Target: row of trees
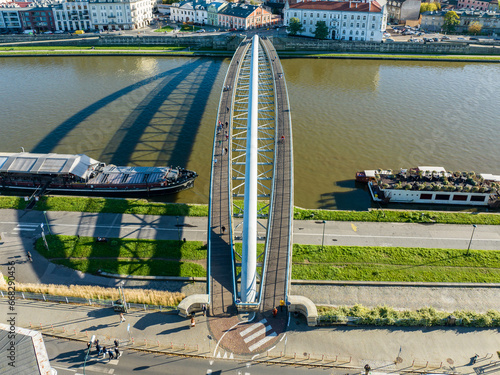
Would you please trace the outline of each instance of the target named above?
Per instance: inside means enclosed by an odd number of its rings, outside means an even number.
[[[450,11],[445,14],[444,19],[443,30],[447,32],[454,32],[456,27],[460,24],[460,18],[455,11]],[[469,25],[468,30],[469,34],[473,34],[476,35],[481,33],[482,28],[482,24],[476,21],[474,21]]]
[[[325,21],[317,21],[315,26],[315,30],[314,32],[315,38],[322,39],[327,39],[329,31]],[[304,28],[302,24],[299,19],[294,17],[295,18],[291,18],[287,30],[290,35],[294,35],[294,36],[303,32]]]

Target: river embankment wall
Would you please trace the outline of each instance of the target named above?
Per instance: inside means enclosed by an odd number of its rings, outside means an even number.
[[[145,35],[87,35],[78,37],[66,35],[12,35],[0,37],[0,45],[23,46],[31,45],[40,46],[60,46],[64,45],[85,46],[162,46],[177,47],[183,46],[198,49],[225,51],[235,51],[237,47],[244,37],[242,34],[216,35],[195,35],[185,36],[177,34],[173,35],[158,34],[153,36]],[[386,43],[350,41],[322,40],[298,37],[270,37],[277,51],[284,52],[314,51],[321,52],[344,53],[381,53],[430,54],[484,55],[500,55],[500,44],[482,45],[463,42],[416,43],[400,42]]]

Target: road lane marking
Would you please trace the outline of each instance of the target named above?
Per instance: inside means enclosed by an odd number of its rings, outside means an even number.
[[[67,368],[56,366],[50,366],[53,368],[62,370],[66,371],[75,372],[78,370],[75,370]]]

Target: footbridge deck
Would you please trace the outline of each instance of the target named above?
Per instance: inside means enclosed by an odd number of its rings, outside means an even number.
[[[209,251],[208,268],[210,304],[210,315],[215,316],[236,314],[236,309],[234,304],[233,271],[230,218],[231,206],[231,200],[229,184],[230,162],[229,147],[229,136],[234,93],[233,91],[239,68],[239,63],[249,47],[247,42],[243,42],[236,51],[230,63],[225,79],[220,101],[214,138],[210,191],[208,235],[208,243]]]
[[[267,39],[263,39],[262,43],[272,67],[275,84],[275,102],[276,132],[278,140],[278,145],[275,152],[273,194],[271,201],[270,218],[270,225],[267,254],[265,260],[265,268],[262,296],[261,310],[268,311],[279,305],[281,299],[287,301],[288,284],[290,280],[292,244],[293,202],[293,159],[292,134],[290,112],[287,90],[282,67],[273,44]]]
[[[220,100],[214,139],[211,173],[208,234],[208,275],[209,315],[218,319],[209,319],[210,336],[217,341],[216,350],[227,350],[240,354],[253,354],[274,345],[286,328],[287,315],[280,311],[275,318],[270,312],[283,301],[288,301],[288,285],[290,281],[293,208],[293,183],[292,136],[289,104],[283,70],[272,43],[268,39],[255,38],[241,42],[229,65]],[[244,247],[241,252],[235,242],[241,239]],[[247,319],[239,312],[251,312]],[[236,217],[243,218],[243,224],[236,222]],[[244,197],[244,203],[238,201]],[[248,228],[250,222],[254,228]]]
[[[266,236],[265,253],[259,257],[263,271],[260,280],[260,291],[258,295],[259,310],[263,312],[268,311],[279,305],[281,300],[286,301],[290,276],[290,265],[292,242],[293,200],[293,156],[291,121],[287,90],[281,63],[271,42],[267,39],[260,39],[259,75],[264,77],[258,85],[263,86],[271,86],[271,92],[267,91],[262,100],[271,108],[261,110],[272,113],[270,124],[260,126],[266,129],[267,138],[260,138],[268,141],[265,152],[273,154],[272,162],[259,164],[272,164],[272,177],[266,178],[272,181],[270,185]],[[233,212],[233,196],[237,196],[231,189],[231,168],[241,159],[232,159],[233,153],[242,147],[235,141],[241,138],[241,134],[231,134],[236,129],[242,129],[236,123],[242,115],[241,106],[235,105],[242,101],[241,87],[236,88],[240,81],[245,58],[253,41],[246,40],[240,45],[230,63],[225,79],[220,101],[214,139],[209,210],[209,234],[208,238],[209,256],[208,270],[210,302],[210,312],[212,316],[230,316],[237,313],[235,303],[238,299],[236,267],[241,265],[235,257],[234,242],[234,226],[231,216]]]

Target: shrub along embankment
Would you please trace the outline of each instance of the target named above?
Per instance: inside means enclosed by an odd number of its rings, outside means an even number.
[[[203,204],[158,203],[140,199],[118,199],[45,196],[35,205],[34,209],[42,211],[63,211],[145,215],[186,216],[208,217],[208,206]],[[490,213],[462,212],[414,211],[396,210],[345,211],[306,209],[294,207],[294,220],[358,221],[363,222],[394,222],[417,223],[465,224],[500,225],[500,214]],[[25,209],[27,204],[22,197],[8,196],[0,196],[0,209]],[[234,202],[242,206],[243,202]]]
[[[462,310],[451,312],[438,311],[431,307],[427,307],[416,310],[407,310],[399,311],[387,306],[378,306],[374,308],[370,308],[360,305],[349,307],[344,306],[336,307],[318,306],[319,320],[319,325],[343,324],[350,323],[360,325],[391,326],[444,326],[448,325],[470,327],[490,328],[500,326],[500,312],[495,310],[490,310],[485,313],[480,313],[471,311]]]

